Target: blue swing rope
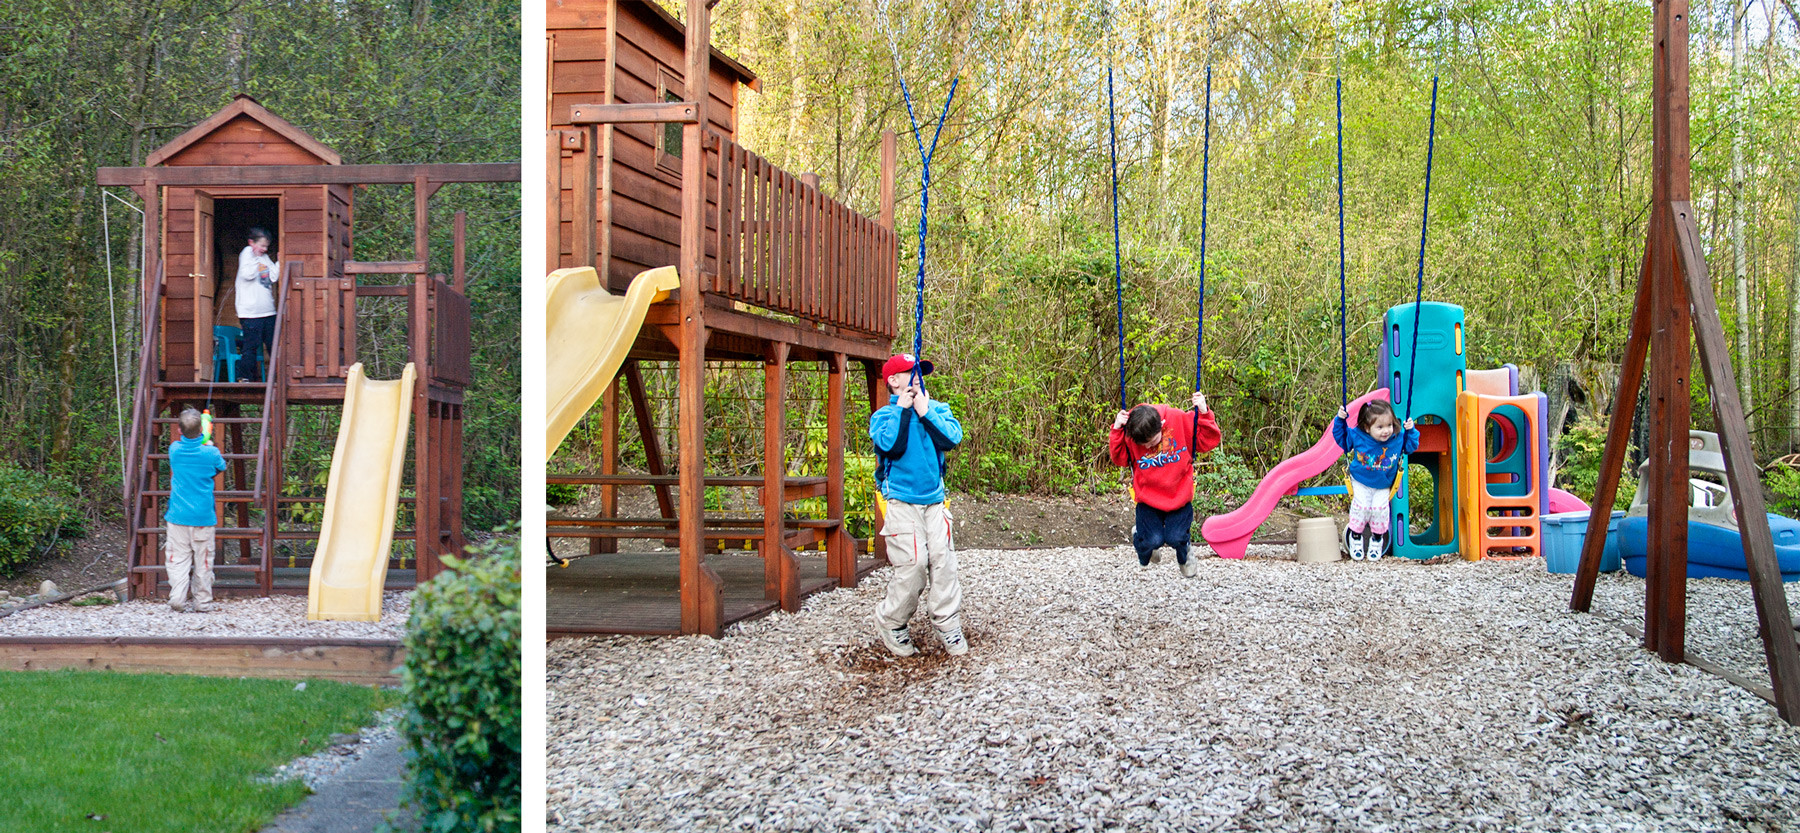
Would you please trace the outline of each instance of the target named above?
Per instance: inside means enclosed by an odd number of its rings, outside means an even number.
[[[1198,392],[1202,390],[1205,314],[1206,282],[1207,213],[1209,184],[1210,136],[1211,112],[1211,87],[1212,67],[1209,60],[1205,73],[1205,102],[1203,134],[1203,154],[1199,284],[1197,309],[1196,358],[1194,390]],[[1197,436],[1200,411],[1197,406],[1194,410],[1194,420],[1193,436]],[[1211,48],[1211,36],[1209,27],[1209,53]]]
[[[918,225],[918,264],[917,271],[913,353],[915,360],[911,382],[922,385],[922,330],[925,306],[926,244],[928,224],[930,166],[960,78],[954,77],[935,128],[929,149],[926,148],[905,79],[900,76],[899,81],[916,144],[922,163],[921,174],[920,215]]]
[[[1337,185],[1339,232],[1340,324],[1340,348],[1341,404],[1347,407],[1348,401],[1347,340],[1347,317],[1346,312],[1347,300],[1344,191],[1342,92],[1341,75],[1336,80],[1337,165],[1338,179]]]
[[[1422,307],[1422,298],[1428,226],[1432,160],[1435,138],[1435,118],[1438,94],[1438,77],[1434,74],[1428,132],[1428,149],[1425,174],[1424,197],[1421,226],[1421,238],[1416,281],[1412,355],[1410,360],[1405,415],[1410,421],[1412,412],[1413,387],[1416,377],[1417,343]]]
[[[1107,76],[1109,131],[1110,136],[1109,151],[1111,165],[1112,213],[1114,246],[1115,292],[1117,315],[1118,368],[1121,411],[1127,408],[1125,358],[1125,342],[1123,309],[1122,266],[1119,217],[1115,106],[1114,101],[1113,74],[1109,40]]]

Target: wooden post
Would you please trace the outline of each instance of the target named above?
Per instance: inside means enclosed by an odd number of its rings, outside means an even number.
[[[698,115],[697,122],[683,126],[680,275],[679,412],[679,510],[681,619],[683,633],[722,636],[723,612],[719,577],[704,561],[704,359],[708,333],[705,322],[704,287],[706,182],[705,138],[708,127],[710,60],[710,11],[705,0],[687,0],[685,87]]]
[[[594,266],[598,269],[597,214],[600,196],[597,185],[599,140],[594,126],[587,126],[582,151],[573,156],[573,257],[577,266]],[[606,285],[606,274],[601,274],[600,281],[602,286]]]
[[[566,219],[562,211],[561,196],[564,185],[562,131],[552,130],[546,133],[545,156],[547,163],[546,214],[545,273],[561,268],[561,223]]]
[[[465,210],[459,210],[454,213],[453,230],[453,287],[459,293],[466,293],[466,225],[467,215]]]
[[[426,581],[438,571],[435,533],[437,516],[436,469],[431,439],[429,391],[431,377],[429,357],[431,298],[429,273],[422,271],[412,276],[409,298],[409,356],[416,367],[417,381],[414,387],[412,407],[414,458],[414,546],[418,581]],[[415,239],[414,260],[421,264],[429,264],[429,200],[436,188],[425,175],[418,175],[414,181]]]
[[[880,365],[872,362],[863,362],[864,374],[870,402],[871,414],[888,404],[890,393],[885,380],[880,374]],[[871,555],[885,563],[887,557],[886,542],[881,533],[881,529],[884,519],[878,515],[876,527],[871,531]]]
[[[619,386],[616,382],[608,386],[601,399],[602,415],[601,472],[605,475],[618,474],[619,432],[620,421],[619,404]],[[618,516],[618,486],[608,484],[601,487],[601,513],[603,517],[613,518]],[[591,538],[589,542],[589,554],[617,553],[617,539]]]
[[[650,475],[667,475],[660,439],[651,415],[647,398],[647,393],[640,366],[636,359],[627,359],[624,366],[624,373],[646,458],[646,469]],[[667,485],[658,484],[653,487],[662,517],[666,519],[676,517],[673,497]]]
[[[827,548],[829,574],[838,581],[840,587],[853,587],[857,581],[856,557],[846,524],[846,494],[845,471],[846,436],[845,416],[846,398],[846,355],[832,352],[828,357],[828,412],[827,515],[839,525],[831,531]]]
[[[798,562],[786,545],[784,520],[786,463],[784,449],[785,405],[785,381],[790,345],[780,341],[770,341],[767,346],[765,362],[765,398],[763,440],[764,451],[762,499],[763,531],[760,550],[765,563],[765,598],[779,603],[783,610],[793,612],[799,609]]]

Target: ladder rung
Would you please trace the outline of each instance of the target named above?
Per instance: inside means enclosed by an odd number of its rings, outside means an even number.
[[[226,453],[221,456],[226,460],[255,460],[260,459],[261,455],[253,453]],[[165,453],[154,453],[146,456],[150,459],[159,460],[165,460],[169,459],[169,455]]]
[[[214,572],[245,572],[260,573],[262,568],[258,565],[230,564],[214,564],[213,568]],[[134,573],[166,572],[166,565],[142,565],[130,569]]]
[[[212,421],[213,425],[228,424],[261,424],[265,421],[259,417],[224,418],[216,417]],[[175,424],[179,422],[179,418],[159,417],[152,420],[153,424]]]
[[[225,500],[252,499],[256,496],[254,492],[239,490],[214,490],[213,495],[214,499]],[[162,489],[155,490],[142,490],[139,494],[145,496],[166,497],[171,494],[170,490]]]
[[[231,539],[236,540],[260,538],[263,533],[262,528],[215,527],[215,539]],[[166,534],[166,527],[142,527],[137,530],[138,534]]]

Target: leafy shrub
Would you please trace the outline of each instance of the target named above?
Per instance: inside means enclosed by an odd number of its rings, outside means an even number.
[[[1770,471],[1765,475],[1764,484],[1770,496],[1770,510],[1789,517],[1800,517],[1800,469],[1781,466]]]
[[[1592,504],[1598,483],[1600,467],[1606,440],[1606,424],[1597,416],[1582,416],[1576,425],[1556,441],[1556,447],[1561,456],[1561,464],[1558,470],[1557,485]],[[1614,509],[1628,509],[1635,491],[1637,479],[1629,470],[1621,473]]]
[[[77,508],[74,489],[64,481],[5,463],[0,463],[0,576],[12,577],[20,567],[60,546],[65,538],[78,537],[84,533],[83,519]]]
[[[546,484],[546,503],[551,506],[566,506],[578,503],[581,496],[581,489],[578,485],[564,484]]]
[[[1198,500],[1209,500],[1218,505],[1239,505],[1246,501],[1260,481],[1262,476],[1241,457],[1227,452],[1216,450],[1198,460],[1196,467],[1196,496]]]
[[[521,614],[520,553],[517,539],[495,540],[473,549],[470,558],[445,558],[448,570],[416,590],[406,640],[407,655],[403,671],[406,711],[401,728],[412,761],[407,798],[420,812],[422,830],[441,832],[517,830],[521,823]]]

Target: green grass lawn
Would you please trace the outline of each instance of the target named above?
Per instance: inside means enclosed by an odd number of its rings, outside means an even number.
[[[259,783],[276,766],[324,747],[331,735],[365,725],[395,696],[375,689],[314,680],[297,692],[294,682],[159,675],[54,671],[0,673],[0,831],[231,833],[253,831],[306,794],[299,782]]]

